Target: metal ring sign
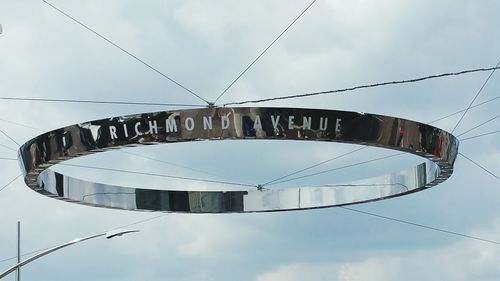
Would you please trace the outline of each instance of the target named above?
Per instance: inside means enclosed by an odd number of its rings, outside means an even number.
[[[429,125],[394,117],[345,111],[293,108],[256,108],[250,107],[226,108],[211,107],[198,109],[168,111],[138,114],[92,121],[57,129],[38,136],[22,145],[19,151],[19,157],[27,185],[34,190],[48,196],[72,202],[101,207],[135,210],[194,213],[234,213],[280,211],[330,207],[366,202],[399,196],[429,188],[442,182],[451,176],[458,149],[458,140],[449,133]],[[201,140],[221,140],[226,139],[261,139],[335,142],[368,145],[407,152],[424,157],[427,161],[414,167],[388,175],[359,181],[349,185],[304,186],[275,189],[250,188],[244,191],[163,190],[110,185],[67,176],[51,170],[51,166],[66,160],[84,155],[132,146],[156,144],[165,144]]]

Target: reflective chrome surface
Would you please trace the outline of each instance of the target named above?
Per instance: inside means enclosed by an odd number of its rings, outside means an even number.
[[[27,185],[35,191],[48,196],[72,202],[101,207],[136,210],[197,213],[265,212],[329,207],[359,203],[399,196],[429,188],[442,182],[451,176],[458,149],[458,140],[452,135],[440,129],[421,123],[393,117],[344,111],[291,108],[204,108],[198,109],[146,113],[93,121],[70,126],[45,133],[27,142],[20,148],[19,157]],[[324,141],[367,145],[407,152],[424,157],[427,161],[414,167],[388,175],[358,181],[348,184],[335,184],[313,187],[306,186],[278,189],[250,189],[246,191],[206,191],[156,190],[137,187],[124,187],[92,182],[67,176],[48,169],[53,165],[78,156],[131,146],[204,140],[219,140],[224,139],[259,139]]]

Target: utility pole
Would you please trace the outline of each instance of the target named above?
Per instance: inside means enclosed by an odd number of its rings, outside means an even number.
[[[20,221],[18,221],[17,224],[17,263],[19,263],[21,262],[20,257],[21,256],[20,251],[20,230],[21,232],[20,225]],[[20,281],[20,267],[18,267],[16,271],[16,281]]]

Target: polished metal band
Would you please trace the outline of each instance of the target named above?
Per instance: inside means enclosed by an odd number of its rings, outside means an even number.
[[[207,108],[146,113],[98,120],[65,127],[45,133],[27,142],[20,148],[19,157],[27,185],[37,192],[55,198],[93,206],[131,210],[142,210],[193,213],[222,213],[279,211],[331,207],[366,202],[399,196],[429,188],[442,182],[451,176],[458,149],[458,140],[447,132],[429,125],[399,118],[370,114],[344,111],[294,108],[225,108],[212,107]],[[380,177],[361,180],[351,184],[262,189],[257,187],[244,191],[161,190],[118,186],[92,182],[67,176],[53,171],[49,167],[72,158],[108,150],[132,146],[204,140],[220,140],[224,139],[263,139],[286,140],[321,141],[357,144],[386,148],[415,154],[430,160],[408,169]]]

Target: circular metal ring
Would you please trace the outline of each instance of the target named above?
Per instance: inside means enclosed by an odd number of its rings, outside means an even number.
[[[449,133],[429,125],[395,117],[346,111],[292,108],[226,108],[211,107],[207,108],[146,113],[98,120],[69,126],[42,134],[25,143],[19,150],[19,157],[26,184],[35,191],[48,196],[72,202],[101,207],[135,210],[194,213],[231,213],[280,211],[331,207],[373,201],[412,193],[437,185],[451,176],[459,144],[457,139]],[[204,140],[220,140],[225,139],[260,139],[322,141],[357,144],[386,148],[406,152],[424,157],[427,161],[409,169],[375,178],[365,179],[349,185],[327,185],[312,187],[299,187],[271,189],[260,186],[243,191],[162,190],[118,186],[92,182],[67,176],[51,170],[50,166],[72,158],[108,150],[132,146]]]

